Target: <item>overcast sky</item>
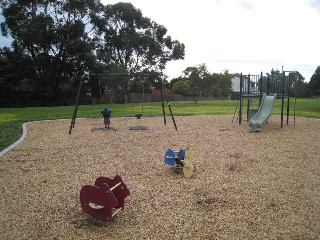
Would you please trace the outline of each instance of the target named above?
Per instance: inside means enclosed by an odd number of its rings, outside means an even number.
[[[172,38],[185,44],[186,48],[185,60],[173,61],[168,64],[165,73],[171,78],[180,76],[185,68],[205,63],[210,72],[222,72],[225,68],[232,73],[255,74],[262,72],[270,72],[272,68],[282,70],[282,65],[284,70],[297,70],[309,81],[316,68],[320,63],[320,0],[199,0],[195,1],[177,0],[129,0],[135,7],[140,9],[143,15],[166,27]],[[114,0],[101,0],[105,4],[113,4],[119,2]]]
[[[171,78],[180,76],[185,68],[205,63],[211,73],[216,72],[222,72],[225,68],[232,73],[255,74],[270,72],[271,69],[297,70],[309,81],[316,68],[320,63],[320,0],[200,0],[196,1],[176,0],[130,0],[122,2],[131,2],[135,7],[140,9],[143,15],[166,27],[171,38],[185,44],[186,50],[185,60],[173,61],[169,62],[164,72]],[[11,40],[1,36],[0,41],[0,46],[10,45]],[[119,2],[114,0],[100,0],[104,4],[113,4]]]

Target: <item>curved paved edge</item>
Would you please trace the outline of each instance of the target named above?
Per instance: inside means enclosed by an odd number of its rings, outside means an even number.
[[[28,123],[37,122],[49,121],[60,120],[70,120],[68,119],[54,119],[52,120],[39,120],[28,122],[26,122],[22,124],[22,128],[23,130],[22,135],[19,140],[18,140],[11,145],[0,152],[0,157],[1,157],[7,153],[9,151],[18,145],[24,140],[27,135],[27,130],[26,126]],[[84,118],[77,118],[80,119],[86,119]]]
[[[15,147],[22,142],[25,138],[27,134],[27,130],[26,125],[30,122],[25,122],[27,123],[23,123],[22,126],[23,131],[22,135],[19,140],[18,140],[14,143],[0,152],[0,157],[1,157],[9,151]]]

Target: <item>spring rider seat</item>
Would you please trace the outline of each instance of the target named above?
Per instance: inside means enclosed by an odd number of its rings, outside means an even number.
[[[195,168],[192,163],[192,155],[190,150],[187,150],[187,154],[185,149],[180,149],[179,151],[175,151],[171,149],[168,149],[165,154],[164,160],[165,164],[173,168],[174,168],[175,172],[183,171],[185,177],[190,178],[193,174],[195,172]]]
[[[109,220],[121,211],[124,207],[124,199],[131,194],[126,185],[118,174],[117,175],[113,178],[104,177],[102,176],[97,178],[94,186],[88,185],[83,186],[80,192],[80,201],[83,212],[84,212],[91,216],[100,220]]]

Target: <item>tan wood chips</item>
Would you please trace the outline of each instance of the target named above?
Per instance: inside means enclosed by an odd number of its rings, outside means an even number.
[[[28,134],[23,142],[0,158],[0,239],[160,239],[320,239],[320,120],[297,118],[294,126],[293,119],[281,129],[279,116],[273,116],[260,133],[249,132],[245,122],[241,125],[231,122],[232,116],[200,116],[176,117],[178,132],[174,128],[171,119],[167,116],[167,126],[163,125],[163,117],[137,119],[133,118],[111,118],[111,125],[115,130],[103,131],[103,119],[78,119],[71,135],[68,135],[70,120],[61,120],[31,123],[27,124]],[[96,178],[100,176],[114,177],[116,173],[120,175],[132,193],[125,201],[125,209],[110,221],[100,222],[83,213],[80,205],[79,194],[82,186],[88,184],[93,185]],[[170,148],[176,149],[192,147],[193,163],[198,170],[192,178],[185,178],[182,174],[178,174],[164,164],[164,152]],[[147,130],[141,131],[129,130],[129,126],[148,126]]]

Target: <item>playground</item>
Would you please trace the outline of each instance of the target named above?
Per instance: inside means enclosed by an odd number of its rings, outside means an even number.
[[[318,239],[320,235],[320,191],[320,153],[319,146],[320,120],[297,117],[294,125],[291,118],[289,123],[280,128],[280,115],[272,115],[261,132],[252,132],[248,130],[248,124],[239,124],[232,122],[232,115],[222,116],[179,116],[175,118],[178,128],[177,132],[169,120],[165,126],[162,117],[137,118],[111,118],[111,130],[104,130],[103,119],[77,119],[72,134],[68,134],[70,120],[61,120],[27,123],[28,132],[24,141],[1,157],[0,173],[1,201],[0,239],[7,239],[264,239]],[[98,176],[114,177],[120,175],[130,190],[130,195],[125,200],[124,209],[109,221],[101,221],[93,218],[82,211],[79,197],[82,186],[93,183]],[[178,174],[164,164],[165,150],[170,149],[188,148],[192,149],[193,162],[197,170],[191,178],[187,178],[182,174]],[[141,128],[130,128],[137,126],[145,126]]]

